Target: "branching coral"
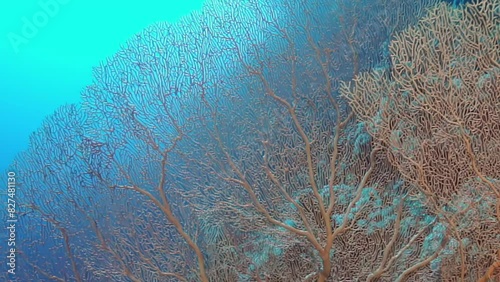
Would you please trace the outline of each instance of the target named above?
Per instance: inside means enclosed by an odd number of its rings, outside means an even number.
[[[499,46],[500,28],[500,0],[483,0],[455,9],[443,3],[430,11],[415,28],[410,28],[395,37],[390,45],[392,65],[389,69],[360,74],[352,84],[343,84],[341,91],[373,137],[386,145],[389,158],[403,176],[417,187],[426,197],[427,205],[444,219],[452,235],[459,243],[457,260],[449,260],[441,264],[443,277],[479,278],[484,274],[483,280],[499,274],[494,268],[498,265],[500,245],[499,235],[500,225],[500,106],[500,50]],[[482,211],[475,217],[471,215],[471,211]],[[466,238],[470,240],[467,245],[460,243]]]

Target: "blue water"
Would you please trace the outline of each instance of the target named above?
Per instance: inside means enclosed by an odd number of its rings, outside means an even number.
[[[424,44],[407,52],[438,60],[416,68],[417,57],[398,58],[394,46],[397,39],[409,42],[418,35],[397,38],[424,18],[428,9],[444,1],[368,0],[213,0],[175,5],[159,1],[119,2],[44,0],[40,2],[5,4],[2,30],[6,35],[0,58],[0,121],[5,133],[0,142],[0,161],[4,231],[0,232],[1,281],[239,281],[449,281],[463,275],[465,281],[477,281],[496,260],[490,255],[500,248],[494,189],[499,185],[498,163],[484,152],[495,154],[500,123],[485,97],[497,102],[498,60],[468,61],[479,49],[462,58],[446,52],[449,43],[458,53],[475,45],[454,41],[466,32],[458,28],[421,39]],[[480,116],[468,131],[449,126],[436,129],[420,106],[431,100],[436,103],[454,86],[467,98],[469,88],[481,90],[480,110],[464,109]],[[493,24],[484,24],[478,17],[478,33],[487,30],[481,40],[485,50],[498,36],[499,0],[482,0],[490,4]],[[452,86],[446,78],[443,89],[434,87],[432,97],[422,85],[432,85],[444,73],[453,73]],[[451,13],[467,9],[464,1],[451,0],[440,10]],[[469,61],[473,75],[483,66],[475,84],[458,66]],[[358,104],[350,100],[349,91],[374,94]],[[473,167],[456,159],[470,157],[461,151],[474,153],[479,161]],[[428,65],[447,69],[425,77]],[[472,150],[455,144],[466,139]],[[372,77],[373,87],[362,87]],[[498,49],[488,53],[498,59]],[[422,95],[413,100],[410,91]],[[388,128],[376,127],[386,121]]]
[[[156,22],[174,22],[193,11],[201,8],[203,0],[191,0],[173,4],[164,1],[146,0],[139,3],[114,1],[42,0],[40,1],[11,1],[0,4],[1,19],[0,30],[3,40],[0,41],[0,127],[5,129],[5,137],[0,139],[0,170],[4,171],[14,158],[15,154],[27,148],[29,135],[39,127],[43,118],[52,113],[62,104],[79,102],[82,89],[92,81],[92,68],[113,54],[134,34]],[[47,15],[47,24],[37,19],[41,15]],[[28,26],[37,22],[33,30]],[[24,31],[29,37],[23,36]]]

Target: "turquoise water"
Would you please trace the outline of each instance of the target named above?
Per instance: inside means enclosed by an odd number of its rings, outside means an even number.
[[[39,127],[44,117],[52,113],[61,104],[79,102],[82,89],[92,81],[92,68],[113,54],[134,34],[156,22],[173,22],[195,10],[201,9],[203,0],[188,0],[177,3],[151,0],[141,1],[126,1],[36,0],[8,1],[0,5],[0,33],[3,37],[0,41],[0,127],[6,129],[5,138],[0,139],[0,169],[3,171],[13,159],[16,153],[27,148],[29,134]]]
[[[423,0],[210,0],[183,6],[157,2],[112,3],[44,0],[40,2],[16,3],[2,11],[5,24],[0,75],[1,126],[6,129],[0,165],[8,168],[1,176],[0,281],[135,281],[243,282],[356,281],[495,281],[500,275],[500,232],[500,48],[500,0],[455,1]]]

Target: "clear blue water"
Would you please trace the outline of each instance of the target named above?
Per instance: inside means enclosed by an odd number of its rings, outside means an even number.
[[[118,2],[43,0],[39,2],[5,4],[1,15],[5,39],[0,47],[0,121],[5,133],[0,142],[1,196],[3,230],[0,234],[0,281],[210,281],[221,282],[274,281],[471,281],[499,275],[493,254],[500,249],[499,218],[500,157],[499,66],[498,35],[500,20],[500,0],[481,0],[488,4],[474,10],[463,1],[450,0],[429,18],[426,11],[444,1],[370,0],[213,0],[175,5],[160,1]],[[481,17],[470,18],[462,10]],[[427,26],[416,26],[424,18]]]

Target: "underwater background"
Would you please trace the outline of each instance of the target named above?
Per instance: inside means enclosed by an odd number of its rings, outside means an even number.
[[[42,119],[64,103],[74,103],[80,101],[80,91],[92,81],[92,68],[114,53],[134,34],[156,22],[173,22],[195,10],[200,10],[204,1],[192,0],[175,3],[151,0],[139,2],[95,1],[79,1],[69,0],[63,1],[47,0],[41,1],[23,0],[3,3],[0,10],[1,18],[0,33],[4,35],[0,43],[0,90],[0,120],[2,128],[9,128],[9,138],[2,138],[0,145],[0,167],[3,171],[12,161],[16,153],[27,148],[29,134],[40,126]],[[31,30],[28,23],[33,23],[34,19],[38,22]],[[43,15],[47,15],[46,24]]]
[[[21,3],[6,4],[2,29],[7,39],[2,46],[0,94],[2,128],[9,128],[1,142],[3,218],[6,227],[0,236],[0,251],[4,259],[0,281],[497,281],[500,277],[500,2],[496,0],[469,1],[343,0],[217,0],[190,2],[184,6],[150,1],[135,3],[101,3],[54,0],[29,3],[29,13]],[[28,142],[22,137],[33,130]]]

